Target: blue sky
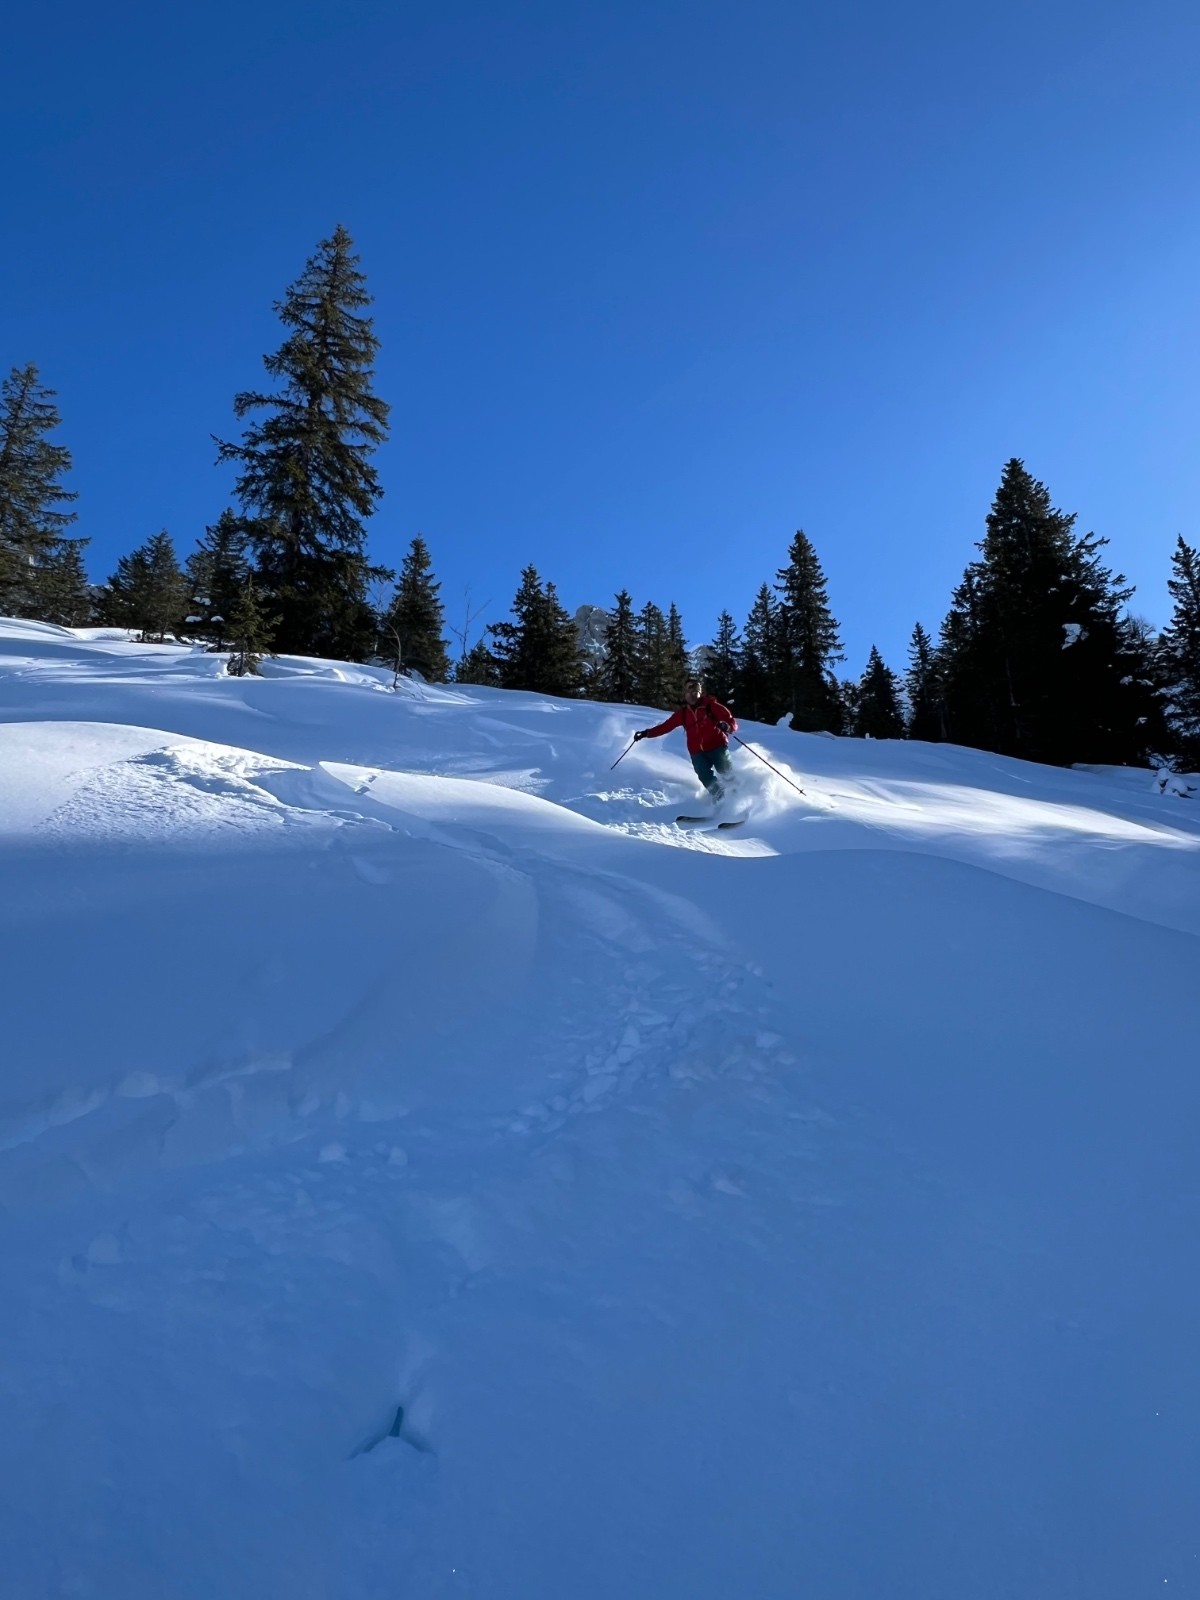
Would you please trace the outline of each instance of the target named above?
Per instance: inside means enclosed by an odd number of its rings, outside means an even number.
[[[5,241],[0,257],[0,367],[33,360],[58,394],[94,576],[164,525],[185,553],[230,497],[231,471],[213,466],[212,434],[231,436],[233,393],[262,383],[261,355],[281,342],[271,305],[338,220],[351,229],[376,299],[379,391],[394,407],[371,553],[394,565],[416,531],[429,541],[449,611],[457,616],[465,589],[498,620],[531,560],[572,608],[628,585],[636,599],[679,603],[692,642],[706,640],[723,605],[740,619],[802,525],[819,550],[854,674],[874,641],[899,668],[914,620],[934,629],[978,537],[1005,459],[1018,454],[1082,526],[1110,536],[1112,560],[1139,585],[1133,608],[1162,623],[1174,536],[1200,540],[1200,11],[1192,0],[790,4],[659,0],[605,4],[324,0],[176,7],[23,7],[8,19],[0,73]]]

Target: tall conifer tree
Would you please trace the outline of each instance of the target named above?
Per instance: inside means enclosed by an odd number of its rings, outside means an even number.
[[[219,647],[228,635],[229,622],[241,598],[249,570],[246,552],[247,537],[243,526],[231,509],[225,508],[215,524],[206,527],[205,534],[185,563],[185,570],[190,592],[188,625],[208,637]]]
[[[534,566],[522,571],[522,581],[511,607],[515,621],[488,625],[493,641],[492,652],[498,664],[502,687],[570,697],[580,694],[584,676],[583,658],[573,621],[560,602],[553,583],[544,583]]]
[[[1007,463],[988,520],[980,558],[967,570],[942,631],[950,736],[953,740],[1035,760],[1058,763],[1139,761],[1166,737],[1162,713],[1141,644],[1121,610],[1132,591],[1100,561],[1103,539],[1073,534],[1074,517],[1052,507],[1048,491],[1015,458]]]
[[[62,539],[57,541],[40,565],[38,583],[38,614],[42,620],[65,627],[85,627],[91,622],[94,608],[92,587],[83,564],[83,548],[89,541],[85,539]]]
[[[666,625],[666,660],[668,699],[670,703],[682,702],[686,682],[690,674],[690,662],[681,615],[673,601],[669,607]]]
[[[540,632],[538,619],[540,609],[544,603],[544,584],[536,569],[531,565],[522,570],[521,582],[510,608],[513,620],[506,620],[488,625],[486,631],[491,640],[489,651],[497,664],[500,686],[509,689],[529,689],[539,669]]]
[[[1160,653],[1169,707],[1168,715],[1174,749],[1182,763],[1192,770],[1200,769],[1200,553],[1178,536],[1168,588],[1174,602],[1172,616],[1160,643]]]
[[[653,602],[646,602],[638,616],[637,635],[636,678],[638,703],[662,709],[678,702],[678,695],[671,696],[671,668],[666,619],[660,607]]]
[[[119,559],[117,569],[102,592],[100,608],[102,619],[108,625],[140,630],[147,640],[154,634],[161,642],[168,632],[178,632],[183,626],[189,599],[188,584],[176,558],[170,535],[164,529],[129,555]]]
[[[825,577],[811,540],[799,529],[791,542],[788,564],[777,573],[776,590],[779,596],[778,639],[774,672],[772,716],[789,709],[794,731],[841,731],[841,704],[833,669],[843,658],[838,626],[828,603]]]
[[[838,680],[837,688],[842,730],[855,729],[858,718],[860,689],[860,681],[848,678]]]
[[[764,583],[759,590],[744,627],[736,687],[736,706],[741,715],[753,720],[764,721],[776,719],[784,709],[780,702],[781,629],[778,605],[769,585]]]
[[[905,690],[908,703],[907,736],[912,739],[935,742],[945,738],[943,695],[938,664],[932,641],[919,621],[914,628],[909,647],[909,664],[905,679]]]
[[[627,590],[623,589],[615,595],[615,608],[606,626],[604,657],[598,672],[595,688],[596,699],[615,703],[637,703],[637,630],[631,596]]]
[[[412,541],[403,562],[394,598],[383,623],[389,634],[395,633],[400,642],[400,658],[405,666],[414,668],[431,682],[444,682],[449,674],[450,663],[444,636],[444,612],[439,596],[440,586],[433,577],[431,556],[425,541],[418,535]]]
[[[587,669],[578,631],[571,615],[561,603],[554,581],[547,581],[545,588],[545,624],[549,645],[545,675],[539,687],[542,692],[565,697],[577,697],[584,691]]]
[[[704,674],[707,688],[721,702],[731,704],[736,698],[736,687],[739,671],[741,644],[739,633],[733,617],[727,609],[719,614],[716,636],[706,653]]]
[[[867,668],[859,682],[853,727],[857,737],[878,739],[899,739],[904,735],[904,721],[896,676],[885,664],[876,647],[871,645]]]
[[[61,424],[54,391],[41,385],[35,365],[14,368],[0,386],[0,613],[33,616],[41,614],[41,569],[53,557],[57,544],[77,514],[61,508],[78,497],[62,485],[62,477],[71,469],[70,451],[46,437]]]
[[[218,441],[219,459],[240,465],[236,491],[244,509],[262,592],[280,618],[276,644],[281,651],[359,656],[372,648],[375,627],[367,598],[369,580],[379,572],[369,566],[366,554],[366,523],[382,493],[371,456],[387,437],[388,406],[373,392],[373,365],[379,344],[365,310],[371,302],[348,232],[339,224],[275,307],[289,337],[263,364],[278,386],[273,392],[246,391],[235,396],[234,409],[239,419],[260,411],[266,415],[246,428],[240,443]]]

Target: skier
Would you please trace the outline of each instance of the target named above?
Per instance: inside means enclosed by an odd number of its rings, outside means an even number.
[[[679,727],[685,730],[688,751],[697,776],[714,801],[719,801],[733,777],[728,735],[736,730],[737,724],[732,712],[704,690],[702,680],[692,677],[685,686],[685,703],[663,722],[653,727],[635,732],[634,741],[659,737]]]

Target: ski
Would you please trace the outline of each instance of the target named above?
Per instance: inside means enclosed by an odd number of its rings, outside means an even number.
[[[748,820],[746,817],[713,823],[713,818],[687,815],[678,815],[675,820],[677,825],[684,827],[691,826],[711,826],[718,830],[726,831],[740,827]]]

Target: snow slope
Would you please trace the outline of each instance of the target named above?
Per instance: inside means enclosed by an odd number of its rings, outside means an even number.
[[[1053,771],[966,750],[742,731],[808,798],[738,752],[746,826],[734,835],[680,833],[670,820],[696,798],[681,742],[653,742],[608,768],[649,712],[404,683],[369,669],[284,658],[260,680],[232,680],[203,652],[24,623],[0,623],[0,1194],[8,1313],[0,1322],[0,1596],[155,1597],[679,1597],[1081,1597],[1200,1592],[1200,1290],[1196,1289],[1200,814],[1138,773]]]

